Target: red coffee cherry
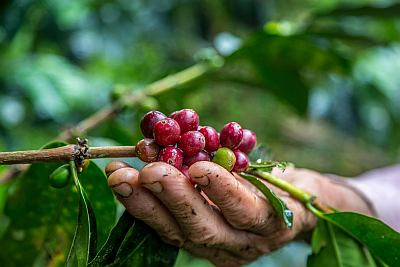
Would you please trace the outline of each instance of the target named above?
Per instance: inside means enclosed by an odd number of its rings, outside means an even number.
[[[165,162],[173,166],[178,169],[180,169],[182,168],[183,158],[183,153],[181,149],[171,146],[170,146],[163,148],[160,153],[158,160],[161,161]]]
[[[239,147],[237,148],[241,151],[247,154],[248,154],[253,150],[257,143],[257,138],[255,133],[250,130],[246,129],[244,129],[243,132],[243,138],[241,143]]]
[[[231,149],[236,149],[240,144],[242,140],[243,136],[243,132],[242,128],[238,123],[234,122],[228,122],[223,128],[220,133],[220,142],[223,147],[227,147]]]
[[[183,161],[185,165],[189,166],[189,167],[196,162],[201,161],[210,161],[210,157],[207,152],[203,151],[201,151],[196,154],[192,156],[188,157],[184,157]]]
[[[238,172],[242,172],[247,170],[249,166],[249,159],[247,155],[244,152],[237,150],[234,152],[236,158],[236,162],[233,168],[233,171]]]
[[[181,129],[181,132],[184,133],[188,131],[196,131],[199,125],[199,117],[197,113],[194,110],[190,109],[181,109],[183,110],[176,111],[171,114],[170,117],[171,118],[177,121]]]
[[[207,152],[211,152],[215,151],[219,148],[220,142],[218,132],[212,127],[208,126],[204,126],[199,128],[199,132],[200,132],[204,135],[205,139],[205,149]]]
[[[170,118],[165,118],[155,123],[153,132],[155,141],[160,145],[163,146],[174,145],[179,141],[180,137],[181,130],[179,124],[174,120]]]
[[[185,156],[192,156],[203,150],[205,146],[205,138],[201,132],[197,131],[188,131],[182,135],[179,142],[178,147],[184,152]]]
[[[150,111],[143,116],[140,123],[140,127],[142,132],[145,137],[149,138],[153,138],[153,131],[155,123],[167,117],[166,116],[166,115],[158,111]]]
[[[157,160],[160,149],[160,148],[157,144],[154,139],[146,138],[141,140],[136,144],[135,151],[138,158],[145,162],[153,162]]]

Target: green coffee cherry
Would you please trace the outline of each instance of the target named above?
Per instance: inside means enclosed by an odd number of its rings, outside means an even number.
[[[224,147],[217,149],[212,161],[215,163],[216,163],[224,168],[229,171],[233,171],[232,170],[236,162],[236,158],[234,152],[228,148]]]
[[[69,166],[70,165],[66,164],[59,167],[50,174],[49,178],[49,182],[52,187],[57,188],[62,188],[66,186],[68,184],[70,175],[69,170]]]

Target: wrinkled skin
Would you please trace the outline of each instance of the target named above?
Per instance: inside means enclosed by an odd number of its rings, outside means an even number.
[[[189,170],[189,176],[203,189],[201,193],[192,186],[188,179],[180,171],[165,163],[157,162],[150,164],[143,168],[141,172],[121,164],[109,163],[122,168],[114,169],[107,181],[119,200],[133,216],[144,221],[158,233],[164,241],[173,245],[185,248],[194,255],[208,259],[218,266],[240,266],[250,262],[281,247],[292,240],[299,237],[308,232],[316,225],[316,218],[300,203],[281,190],[267,183],[270,188],[283,199],[294,214],[294,225],[292,229],[287,229],[263,196],[249,183],[235,174],[230,173],[218,165],[211,162],[198,162],[192,165]],[[317,196],[324,202],[338,209],[355,211],[370,214],[368,206],[353,190],[338,184],[315,172],[303,169],[288,169],[283,173],[279,170],[274,170],[274,174]]]

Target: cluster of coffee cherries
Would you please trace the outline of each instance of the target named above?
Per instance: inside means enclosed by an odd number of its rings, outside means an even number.
[[[197,161],[212,161],[220,165],[229,171],[241,172],[246,170],[249,165],[249,159],[247,155],[256,145],[256,135],[248,129],[243,129],[237,122],[230,122],[225,125],[219,133],[212,127],[208,126],[199,126],[199,116],[193,109],[184,109],[173,112],[169,117],[158,111],[151,111],[144,115],[139,126],[145,138],[139,141],[135,148],[137,156],[144,162],[151,162],[160,161],[165,162],[175,167],[187,176],[188,168]]]

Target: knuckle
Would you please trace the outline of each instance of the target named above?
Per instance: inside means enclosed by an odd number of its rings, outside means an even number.
[[[229,216],[229,222],[234,228],[241,229],[245,229],[262,228],[266,226],[269,222],[270,214],[264,200],[257,197],[255,197],[254,208],[251,209],[252,213],[248,212],[245,216],[242,211],[234,216]]]

